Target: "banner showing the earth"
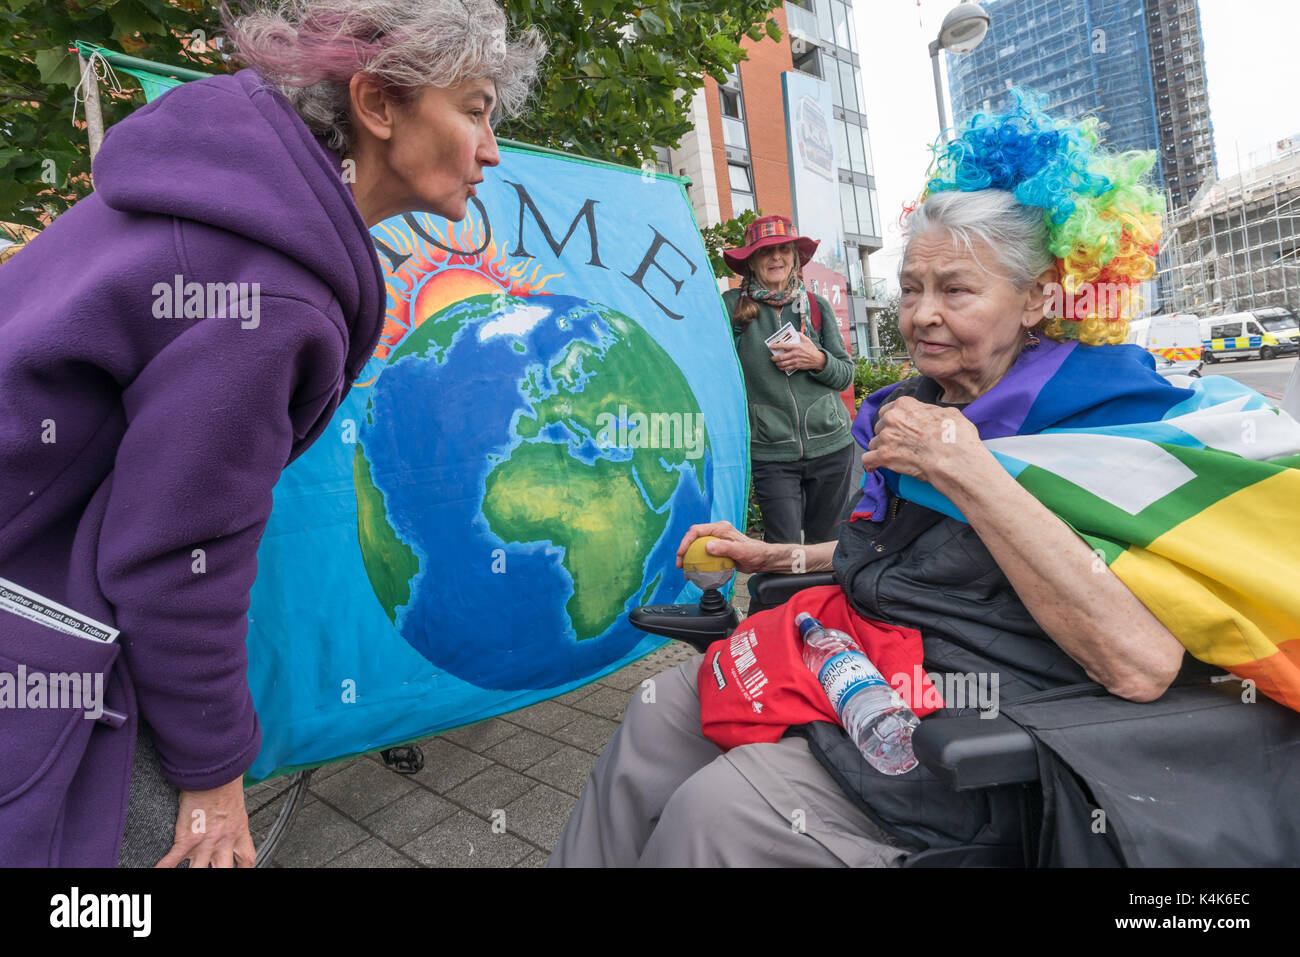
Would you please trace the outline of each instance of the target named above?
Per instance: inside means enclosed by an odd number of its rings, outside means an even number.
[[[675,548],[690,524],[722,519],[741,525],[748,486],[748,434],[744,389],[730,328],[682,182],[678,178],[505,146],[500,167],[491,168],[460,224],[421,213],[392,218],[371,230],[388,283],[387,322],[379,347],[324,434],[282,477],[262,545],[249,618],[250,682],[264,733],[253,779],[405,742],[548,699],[609,673],[662,644],[627,624],[627,612],[638,605],[693,600],[699,593],[675,567]]]

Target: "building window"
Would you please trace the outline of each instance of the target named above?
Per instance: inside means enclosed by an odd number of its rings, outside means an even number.
[[[735,118],[722,116],[723,137],[725,145],[742,149],[747,149],[747,140],[744,122]]]
[[[835,106],[843,107],[844,103],[838,61],[828,56],[824,62],[825,78],[830,82],[832,90],[832,101]]]
[[[726,72],[726,83],[719,86],[719,99],[724,143],[728,146],[743,149],[748,149],[747,133],[744,121],[744,104],[738,72]]]
[[[860,127],[846,123],[846,138],[848,143],[850,168],[855,172],[865,174],[867,170],[863,149],[863,142]]]
[[[835,44],[835,32],[829,7],[833,5],[829,0],[822,0],[817,5],[817,15],[820,39],[829,44]]]
[[[848,290],[850,294],[861,295],[865,294],[861,261],[855,247],[848,251],[846,258],[848,269]]]
[[[801,56],[794,59],[793,64],[795,69],[819,78],[823,78],[818,49],[813,47]]]
[[[719,91],[720,96],[721,112],[724,117],[742,118],[740,93],[720,86]]]
[[[856,195],[858,220],[860,228],[859,233],[872,236],[878,235],[874,219],[872,196],[869,189],[862,185],[858,185],[854,187]]]
[[[832,16],[835,34],[835,41],[838,46],[849,50],[853,49],[851,22],[845,6],[840,0],[829,0],[831,7]]]
[[[860,112],[857,94],[857,86],[854,68],[848,63],[839,60],[839,66],[841,77],[841,89],[844,107],[855,112]]]
[[[843,225],[846,233],[861,234],[858,222],[853,184],[840,182],[840,197]]]
[[[754,192],[751,180],[749,167],[740,164],[728,163],[728,169],[733,209],[732,216],[734,217],[746,210],[754,211],[756,209],[754,201]]]

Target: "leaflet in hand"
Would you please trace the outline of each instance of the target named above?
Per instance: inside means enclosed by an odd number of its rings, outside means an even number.
[[[778,354],[772,347],[779,344],[797,345],[800,341],[799,332],[787,321],[783,326],[765,340],[765,343],[774,357]],[[786,376],[790,375],[796,370],[786,370]]]

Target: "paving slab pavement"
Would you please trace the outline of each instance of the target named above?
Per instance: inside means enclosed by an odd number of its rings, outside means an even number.
[[[322,767],[312,774],[308,795],[275,857],[274,867],[536,867],[544,864],[560,834],[598,756],[618,726],[630,697],[645,679],[694,657],[695,651],[682,643],[670,642],[648,656],[594,682],[551,700],[420,741],[425,768],[410,776],[389,770],[376,753]],[[264,837],[278,809],[277,795],[289,784],[287,776],[249,788],[247,800],[255,842]],[[746,609],[749,597],[740,575],[735,605]]]

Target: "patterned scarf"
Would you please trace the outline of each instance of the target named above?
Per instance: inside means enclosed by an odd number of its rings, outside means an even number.
[[[792,271],[790,278],[784,289],[772,290],[752,281],[752,277],[746,276],[742,281],[740,292],[742,298],[747,297],[756,302],[770,306],[779,312],[786,306],[793,302],[794,310],[801,320],[809,314],[809,310],[806,286],[796,271]]]

